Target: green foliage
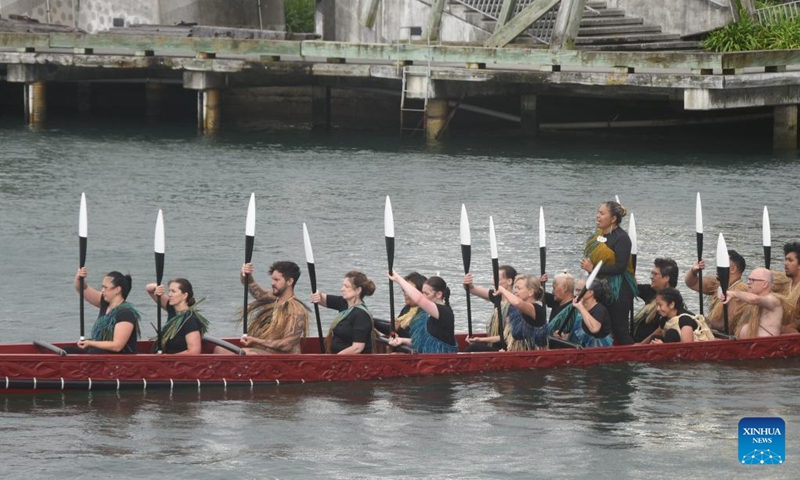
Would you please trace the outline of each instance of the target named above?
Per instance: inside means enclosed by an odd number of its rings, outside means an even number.
[[[314,16],[315,0],[285,0],[284,6],[285,12],[285,19],[287,30],[296,33],[314,33]]]
[[[793,19],[782,18],[767,24],[763,24],[741,12],[741,20],[737,23],[733,23],[719,29],[712,31],[704,41],[703,46],[708,50],[723,52],[763,50],[800,49],[800,18]]]

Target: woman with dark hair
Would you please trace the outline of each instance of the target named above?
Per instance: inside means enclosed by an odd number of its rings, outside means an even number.
[[[410,324],[417,320],[421,316],[426,314],[409,296],[405,291],[403,292],[405,304],[398,315],[395,324],[396,329],[395,333],[397,337],[410,338]],[[408,282],[412,284],[416,289],[421,291],[428,278],[417,272],[412,272],[402,277]],[[385,320],[376,320],[375,323],[377,330],[384,335],[391,336],[391,326],[389,321]]]
[[[454,332],[454,313],[449,304],[450,290],[446,283],[441,277],[435,276],[428,278],[423,285],[421,290],[399,275],[394,271],[388,278],[400,285],[404,293],[423,312],[418,318],[412,319],[409,325],[410,339],[396,336],[389,339],[389,345],[395,347],[402,345],[407,345],[413,348],[414,353],[456,353],[458,348]]]
[[[576,298],[585,285],[585,279],[581,279],[576,286],[572,305],[564,309],[551,323],[552,334],[586,348],[591,347],[611,346],[613,342],[611,331],[611,319],[606,305],[610,304],[611,292],[608,281],[600,279],[596,279],[579,303]]]
[[[92,328],[91,339],[79,341],[76,347],[65,348],[69,353],[137,353],[137,342],[139,334],[140,313],[126,299],[131,289],[132,277],[113,270],[103,278],[101,291],[96,290],[84,282],[84,300],[90,304],[100,308],[98,318]],[[80,292],[80,279],[88,276],[87,270],[84,266],[78,270],[75,279],[75,285],[76,291]]]
[[[202,335],[208,331],[209,322],[196,310],[196,306],[203,301],[196,302],[193,296],[193,289],[191,284],[188,280],[180,278],[169,281],[169,295],[165,295],[164,286],[151,283],[146,286],[146,291],[155,302],[161,296],[160,307],[167,311],[168,322],[163,326],[161,340],[161,349],[167,354],[200,354],[202,349]],[[158,351],[157,341],[153,349]]]
[[[320,292],[312,293],[311,301],[328,308],[337,309],[339,313],[332,322],[325,343],[327,353],[342,354],[349,354],[372,353],[374,349],[375,336],[374,331],[374,320],[366,305],[363,301],[363,297],[372,295],[375,290],[375,283],[362,273],[357,271],[350,271],[344,277],[341,289],[341,296],[331,295]]]
[[[655,299],[658,313],[664,320],[661,326],[664,332],[663,339],[655,336],[651,343],[690,343],[696,341],[707,341],[714,340],[713,333],[706,323],[703,316],[695,316],[686,309],[681,293],[676,288],[667,288],[658,291]]]
[[[546,314],[544,306],[541,302],[543,298],[543,291],[539,279],[532,275],[518,275],[514,281],[514,293],[500,285],[498,291],[509,304],[507,318],[504,327],[504,334],[507,351],[518,351],[539,349],[547,346]],[[489,339],[482,339],[487,342],[494,343]],[[494,342],[500,341],[498,337]]]
[[[586,243],[581,268],[590,273],[602,259],[603,263],[597,278],[606,279],[612,293],[608,305],[608,310],[611,317],[611,327],[615,342],[621,346],[636,343],[629,330],[628,318],[633,299],[637,291],[631,254],[632,242],[628,235],[619,225],[626,212],[625,208],[616,202],[611,201],[601,204],[596,213],[597,231],[589,237]]]

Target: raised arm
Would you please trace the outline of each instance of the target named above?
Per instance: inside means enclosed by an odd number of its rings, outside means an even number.
[[[517,296],[502,286],[500,286],[498,290],[499,294],[502,294],[505,299],[513,306],[532,319],[536,321],[536,313],[534,305],[521,299]]]
[[[248,290],[251,296],[257,299],[259,299],[271,293],[260,285],[254,278],[253,273],[253,263],[248,263],[243,265],[241,271],[240,280],[244,286],[246,280],[248,283]]]
[[[311,302],[317,304],[324,307],[328,307],[327,302],[327,296],[324,292],[318,291],[311,294]]]
[[[438,319],[439,315],[438,307],[435,303],[424,296],[415,286],[411,284],[395,272],[394,271],[387,277],[391,280],[400,285],[404,292],[408,295],[410,299],[432,317]]]
[[[161,308],[166,310],[168,305],[168,298],[165,294],[165,289],[163,285],[157,285],[154,283],[150,283],[145,286],[146,291],[153,300],[157,302],[160,295],[161,300]]]
[[[702,259],[699,261],[695,261],[690,269],[685,276],[685,282],[688,287],[694,291],[701,291],[701,287],[704,294],[713,294],[719,286],[719,282],[715,278],[707,276],[703,277],[702,286],[700,284],[697,273],[705,268],[705,263]]]
[[[728,304],[737,298],[743,302],[764,308],[770,311],[774,311],[783,306],[782,305],[779,299],[773,295],[767,295],[761,296],[748,292],[729,290],[723,302],[723,303]]]
[[[483,299],[489,301],[491,301],[489,293],[489,289],[482,287],[476,286],[473,281],[474,281],[473,275],[474,274],[470,273],[465,275],[463,282],[464,286],[468,287],[470,293]]]
[[[99,308],[101,304],[102,298],[101,292],[91,287],[84,280],[84,300],[89,303]],[[76,292],[80,292],[80,278],[86,278],[88,274],[86,267],[78,269],[74,282]]]

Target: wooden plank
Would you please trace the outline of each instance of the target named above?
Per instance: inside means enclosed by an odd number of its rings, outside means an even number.
[[[753,67],[782,66],[800,64],[800,50],[773,50],[769,51],[733,52],[723,54],[721,68],[726,69],[731,69]]]
[[[187,38],[160,36],[135,35],[95,34],[65,34],[55,33],[50,35],[50,47],[57,48],[85,48],[142,51],[154,51],[174,53],[192,53],[201,52],[234,55],[299,55],[301,42],[273,40],[249,40],[222,38]]]
[[[562,0],[557,14],[550,43],[550,50],[574,50],[582,18],[586,0]]]
[[[503,0],[503,3],[495,25],[495,32],[510,21],[513,16],[517,5],[519,0]]]
[[[545,14],[557,3],[562,0],[535,0],[506,24],[495,31],[491,37],[483,44],[487,47],[503,47],[508,44],[530,27],[533,23]]]
[[[426,33],[428,40],[432,43],[437,42],[441,37],[441,31],[443,9],[446,2],[446,0],[435,0],[431,6],[426,29]]]
[[[715,110],[739,108],[747,108],[768,106],[800,104],[800,85],[791,85],[760,88],[714,90],[708,89],[684,89],[684,109],[689,110]]]
[[[367,5],[366,10],[364,16],[364,20],[363,24],[366,28],[373,29],[377,15],[379,5],[380,7],[381,0],[368,0],[369,2]]]

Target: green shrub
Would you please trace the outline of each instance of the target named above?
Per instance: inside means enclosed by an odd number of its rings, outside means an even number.
[[[705,49],[720,52],[790,49],[800,49],[800,18],[793,19],[783,18],[767,24],[763,24],[741,12],[741,20],[737,23],[733,23],[709,33],[703,44]]]
[[[314,16],[315,0],[285,0],[284,6],[285,12],[285,22],[288,31],[298,33],[314,33]]]

